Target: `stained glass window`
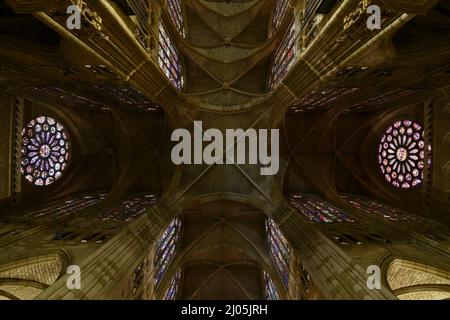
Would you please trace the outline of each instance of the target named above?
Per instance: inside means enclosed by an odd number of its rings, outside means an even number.
[[[181,218],[175,218],[170,224],[167,228],[163,234],[159,239],[156,244],[155,272],[155,282],[157,286],[164,275],[170,262],[174,255],[177,243],[180,236],[181,226]]]
[[[179,270],[172,279],[170,283],[169,288],[166,293],[164,297],[164,300],[174,300],[176,299],[179,292],[179,287],[181,279],[182,272]]]
[[[60,178],[67,167],[70,156],[70,144],[68,136],[64,126],[51,117],[41,116],[28,123],[27,127],[23,129],[22,136],[22,162],[21,171],[27,181],[37,186],[45,186],[50,185]]]
[[[407,189],[420,185],[423,179],[423,173],[425,157],[425,151],[424,132],[421,126],[416,122],[409,120],[404,120],[396,122],[387,128],[381,139],[378,149],[378,161],[382,173],[386,181],[398,188]],[[431,145],[427,149],[431,154]],[[430,158],[427,165],[431,165],[431,160]]]
[[[158,62],[160,67],[163,71],[167,77],[178,90],[182,90],[184,83],[184,79],[183,79],[181,63],[178,51],[170,38],[166,29],[162,22],[159,25],[159,45]]]
[[[363,196],[350,194],[346,194],[341,197],[355,207],[361,210],[369,213],[376,214],[382,217],[387,220],[394,221],[410,221],[417,220],[417,218],[406,213],[400,210],[377,201],[367,198]]]
[[[277,0],[277,1],[273,17],[273,27],[275,31],[279,28],[288,9],[290,0]]]
[[[268,241],[269,249],[271,256],[281,277],[283,282],[287,288],[289,281],[289,271],[290,251],[289,246],[285,238],[278,227],[272,219],[266,219],[266,232]]]
[[[167,0],[169,11],[170,17],[171,15],[172,20],[180,34],[184,37],[185,36],[185,32],[183,20],[183,16],[182,9],[181,0]]]
[[[263,271],[263,277],[264,281],[265,289],[266,300],[279,300],[279,296],[275,286],[269,274],[265,271]]]
[[[297,211],[306,217],[312,222],[321,223],[346,222],[355,222],[348,214],[341,210],[329,204],[318,197],[314,195],[306,194],[293,194],[289,196],[289,200],[292,206],[297,209]]]
[[[297,28],[293,19],[287,33],[284,38],[280,46],[276,51],[272,67],[271,75],[269,85],[271,89],[275,88],[282,80],[294,64],[297,53],[296,38],[296,32]]]
[[[88,195],[84,196],[76,197],[72,199],[64,201],[61,203],[54,204],[42,209],[31,211],[26,212],[26,217],[38,218],[43,217],[50,216],[57,218],[71,215],[95,204],[105,198],[106,194],[96,194],[92,195]]]
[[[128,222],[133,220],[142,214],[148,209],[154,205],[155,205],[158,200],[157,196],[153,194],[147,194],[134,197],[130,199],[125,200],[118,205],[107,209],[96,216],[96,220],[107,221],[119,221]]]

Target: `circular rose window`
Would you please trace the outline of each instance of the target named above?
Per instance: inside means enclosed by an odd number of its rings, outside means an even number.
[[[70,155],[70,143],[65,128],[61,124],[51,117],[46,117],[42,116],[30,122],[22,133],[22,164],[21,171],[27,181],[37,186],[46,186],[51,184],[60,178],[67,167]]]
[[[407,120],[398,121],[388,128],[382,137],[379,145],[378,154],[378,161],[382,172],[386,180],[393,185],[398,188],[408,189],[416,186],[422,183],[425,157],[425,145],[423,135],[424,135],[422,127],[417,122]]]

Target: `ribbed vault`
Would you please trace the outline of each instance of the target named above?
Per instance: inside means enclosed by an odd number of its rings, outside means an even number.
[[[184,225],[180,246],[155,296],[161,297],[173,276],[181,268],[184,273],[181,294],[184,299],[258,299],[263,297],[261,270],[266,270],[281,289],[280,280],[269,257],[265,242],[264,220],[267,214],[274,219],[325,298],[393,298],[392,293],[367,289],[364,266],[358,260],[363,254],[350,256],[314,224],[308,222],[286,203],[282,190],[316,193],[339,205],[338,192],[362,192],[384,198],[396,193],[382,185],[372,164],[374,142],[386,122],[405,114],[418,114],[432,99],[448,97],[448,90],[439,90],[449,82],[448,1],[439,1],[440,5],[423,16],[438,1],[424,0],[414,3],[404,0],[384,1],[390,10],[382,30],[372,32],[356,25],[349,29],[342,29],[343,21],[356,10],[357,1],[341,0],[328,15],[314,39],[304,46],[293,66],[280,85],[270,92],[267,85],[273,58],[287,28],[288,18],[274,34],[271,23],[275,0],[230,1],[182,0],[186,37],[181,37],[171,22],[164,0],[151,1],[165,25],[183,60],[185,87],[179,92],[164,75],[153,55],[158,46],[147,48],[136,37],[132,10],[124,5],[130,1],[84,0],[102,19],[102,37],[67,31],[63,14],[57,15],[48,5],[51,1],[7,0],[11,6],[28,15],[27,19],[14,15],[12,25],[39,26],[51,41],[44,42],[36,31],[25,36],[13,28],[3,28],[12,21],[0,22],[1,89],[8,94],[55,106],[49,109],[73,119],[77,141],[90,141],[89,145],[79,144],[86,158],[85,165],[75,168],[71,177],[79,176],[76,187],[70,188],[71,178],[55,194],[70,193],[81,188],[109,189],[111,199],[117,199],[129,192],[150,191],[162,193],[160,202],[82,263],[83,273],[94,280],[80,292],[67,290],[63,279],[45,293],[43,297],[116,298],[128,292],[133,272],[149,256],[148,250],[174,217],[181,216]],[[169,135],[173,129],[186,128],[193,132],[193,121],[203,121],[203,129],[253,128],[257,129],[280,128],[280,173],[273,177],[261,176],[258,165],[190,165],[174,167],[170,159],[171,145]],[[396,204],[404,205],[406,196],[398,196]],[[89,157],[98,159],[93,167]]]
[[[225,111],[233,107],[246,105],[263,98],[267,93],[267,80],[271,55],[276,45],[274,38],[269,38],[270,20],[274,2],[269,0],[257,1],[258,0],[233,2],[227,1],[190,1],[183,1],[186,14],[186,37],[181,45],[185,56],[187,68],[186,73],[186,86],[185,93],[188,101],[194,104],[201,105],[205,108]]]
[[[266,216],[262,211],[252,206],[240,202],[228,200],[217,200],[197,205],[193,208],[185,210],[182,215],[183,226],[182,239],[177,251],[177,254],[161,286],[160,291],[164,291],[165,287],[172,277],[179,269],[183,269],[183,276],[186,280],[181,283],[182,299],[264,299],[264,289],[262,277],[262,269],[266,270],[276,278],[268,253],[266,244],[264,224]]]

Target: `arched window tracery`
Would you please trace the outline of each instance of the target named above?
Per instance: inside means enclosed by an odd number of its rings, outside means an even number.
[[[180,56],[178,51],[170,37],[164,24],[160,21],[159,28],[159,39],[158,62],[159,66],[166,76],[175,87],[179,90],[183,89],[184,83],[184,79],[182,71],[182,65]]]
[[[360,195],[348,194],[340,196],[345,200],[355,207],[361,210],[369,213],[378,215],[387,220],[394,221],[411,221],[418,220],[418,218],[414,216],[408,214],[398,209],[375,200]]]
[[[281,43],[280,47],[276,50],[273,61],[269,83],[269,88],[273,89],[278,86],[289,71],[295,63],[298,51],[297,44],[297,26],[294,19],[293,19]]]
[[[176,247],[180,237],[182,222],[178,216],[177,218],[173,219],[162,235],[156,243],[155,264],[155,282],[157,286],[167,270],[170,262],[174,256]]]
[[[270,276],[266,271],[263,271],[263,277],[265,289],[265,296],[266,300],[279,300],[279,295],[277,290],[275,286],[273,281]]]
[[[100,193],[96,193],[98,194],[93,194],[81,196],[77,196],[67,200],[53,204],[47,207],[25,212],[25,216],[32,218],[51,217],[59,218],[62,217],[72,215],[93,205],[99,202],[105,198],[107,194]]]
[[[314,195],[306,194],[293,194],[289,196],[289,200],[292,206],[297,209],[297,211],[307,218],[312,222],[321,223],[346,222],[351,223],[356,222],[347,213],[330,204],[325,201]]]
[[[158,200],[157,196],[153,194],[147,194],[145,195],[137,196],[123,201],[118,205],[109,208],[98,214],[95,218],[102,221],[118,221],[129,222],[135,219],[145,212],[146,210],[155,205]]]
[[[281,231],[272,219],[268,218],[270,219],[266,219],[266,231],[270,254],[285,286],[288,287],[289,281],[289,272],[290,250],[289,245],[287,241],[281,232]]]
[[[290,0],[277,0],[273,16],[272,23],[274,31],[278,30],[282,23],[287,12],[289,8],[289,4]]]
[[[181,281],[182,273],[182,272],[183,271],[179,270],[172,279],[169,285],[169,287],[164,297],[164,300],[176,300],[176,299],[179,294],[179,289]]]
[[[169,13],[175,26],[182,37],[185,37],[185,32],[183,14],[181,0],[167,0],[168,10],[169,8]]]

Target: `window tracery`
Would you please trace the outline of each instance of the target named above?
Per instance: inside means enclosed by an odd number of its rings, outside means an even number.
[[[279,297],[278,292],[269,274],[265,271],[263,271],[263,277],[265,288],[265,294],[266,300],[279,300]]]
[[[182,8],[182,5],[180,0],[167,0],[168,7],[170,16],[171,16],[172,20],[178,31],[182,37],[185,37],[185,33]]]
[[[158,59],[158,63],[160,67],[166,76],[177,89],[180,90],[184,87],[184,80],[182,72],[182,66],[180,57],[177,49],[170,38],[166,28],[162,22],[159,25],[159,42]]]
[[[396,122],[387,128],[380,141],[378,148],[378,162],[381,171],[386,181],[397,188],[408,189],[418,186],[422,183],[424,174],[425,158],[425,152],[431,153],[431,146],[425,146],[424,137],[424,132],[422,128],[418,123],[411,120],[401,120]],[[431,157],[427,164],[431,166]]]
[[[363,196],[351,194],[347,194],[340,196],[345,200],[355,207],[363,211],[380,216],[385,219],[391,221],[412,221],[417,220],[417,218],[402,211],[393,207],[389,206],[377,201]]]
[[[97,220],[106,221],[121,221],[128,222],[133,220],[142,214],[148,209],[154,205],[155,205],[158,200],[157,196],[153,194],[146,194],[148,195],[137,196],[130,199],[124,201],[118,205],[112,207],[107,209],[100,214],[99,213],[96,217]]]
[[[273,89],[280,84],[283,79],[287,74],[294,64],[297,56],[298,50],[296,43],[297,33],[297,28],[296,24],[294,20],[292,20],[287,32],[282,41],[280,46],[277,50],[274,57],[269,84],[270,89]]]
[[[289,283],[289,272],[290,250],[289,245],[287,241],[281,232],[281,231],[272,219],[266,219],[266,229],[267,239],[269,247],[269,251],[277,269],[280,275],[285,286],[287,287]]]
[[[180,237],[181,227],[182,223],[180,218],[178,217],[173,219],[163,234],[156,243],[155,266],[155,282],[157,286],[167,270],[170,262],[174,256],[177,243]]]
[[[172,279],[170,283],[169,288],[166,293],[164,297],[164,300],[175,300],[177,297],[179,293],[179,288],[181,280],[181,276],[182,274],[181,270],[179,270]]]
[[[61,178],[68,165],[70,158],[70,143],[68,135],[63,125],[53,118],[45,116],[41,116],[31,121],[30,121],[22,133],[22,162],[21,171],[27,181],[36,186],[47,186],[52,184],[57,180]]]
[[[293,194],[289,196],[289,200],[292,206],[297,209],[297,211],[313,222],[320,223],[347,222],[351,223],[356,222],[347,213],[339,209],[324,201],[318,197],[314,195],[304,194]]]

